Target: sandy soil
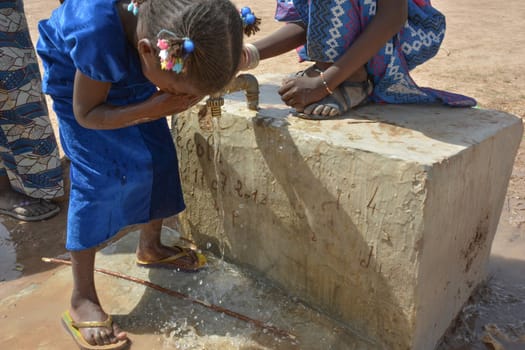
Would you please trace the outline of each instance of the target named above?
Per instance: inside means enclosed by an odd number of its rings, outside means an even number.
[[[505,111],[525,118],[525,108],[525,9],[521,0],[509,0],[502,4],[487,0],[466,0],[460,1],[434,0],[434,5],[447,15],[448,31],[441,50],[435,58],[414,71],[413,78],[422,86],[429,86],[469,95],[477,99],[481,107]],[[525,141],[523,141],[518,153],[499,227],[493,247],[491,261],[491,272],[500,277],[499,282],[506,290],[516,290],[520,299],[525,299],[525,249]],[[54,268],[40,262],[40,255],[54,256],[64,252],[65,220],[67,201],[65,198],[62,202],[63,211],[57,217],[41,223],[24,223],[1,217],[0,222],[8,229],[17,259],[16,271],[8,276],[0,276],[0,281],[24,275],[23,279],[0,283],[0,299],[32,283],[36,283],[44,277],[40,273]],[[37,37],[36,24],[39,19],[46,18],[59,1],[52,0],[25,0],[26,10],[34,41]],[[263,62],[255,72],[289,73],[304,68],[297,60],[295,53],[291,52],[278,58]],[[263,20],[262,30],[249,42],[271,32],[280,25],[273,20],[274,0],[253,0],[248,3]],[[482,321],[489,323],[494,321],[490,317]],[[479,349],[475,346],[462,349]],[[0,234],[0,240],[7,239]],[[513,349],[510,342],[507,349]],[[236,0],[239,5],[246,4]]]

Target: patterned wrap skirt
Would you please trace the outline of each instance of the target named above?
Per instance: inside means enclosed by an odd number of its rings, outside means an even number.
[[[430,0],[408,0],[408,19],[401,31],[394,36],[366,65],[367,72],[374,80],[374,90],[370,98],[375,102],[384,103],[442,103],[452,106],[474,106],[477,102],[469,97],[429,88],[419,87],[410,76],[409,71],[432,58],[437,53],[444,38],[446,26],[445,17],[431,5]],[[377,9],[377,0],[277,0],[276,20],[291,22],[302,22],[307,29],[307,44],[297,50],[301,60],[324,62],[335,62],[342,56],[375,16]]]
[[[38,64],[28,28],[22,1],[0,1],[0,176],[8,176],[12,188],[34,198],[55,198],[63,195],[63,181],[58,148],[49,117],[45,98],[41,90],[41,78]]]

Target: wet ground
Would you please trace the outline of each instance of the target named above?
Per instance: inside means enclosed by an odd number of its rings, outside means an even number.
[[[332,320],[322,313],[310,308],[297,299],[250,272],[214,257],[210,257],[210,267],[200,273],[190,274],[160,269],[150,270],[136,267],[134,259],[137,232],[133,231],[97,254],[97,267],[141,279],[185,295],[182,299],[137,283],[101,273],[97,275],[97,284],[103,304],[133,339],[134,349],[214,349],[223,350],[245,349],[293,350],[342,349],[380,349],[373,341],[361,337],[350,329]],[[59,314],[67,308],[71,284],[70,267],[39,262],[41,256],[67,257],[50,242],[60,240],[60,235],[17,239],[21,233],[19,224],[12,220],[4,220],[0,225],[0,254],[2,261],[0,292],[0,349],[71,349],[73,343],[59,325]],[[522,255],[525,239],[523,231],[509,223],[505,214],[496,237],[490,262],[490,277],[472,297],[437,350],[516,350],[525,348],[525,260]],[[208,303],[247,316],[258,325],[209,308]],[[174,242],[177,237],[173,230],[165,229],[168,244]],[[17,257],[31,255],[35,259],[23,260]]]
[[[480,287],[465,306],[461,313],[451,326],[438,350],[525,350],[525,233],[522,227],[511,226],[508,222],[508,217],[503,215],[493,246],[489,264],[489,276],[486,283]]]
[[[138,235],[135,230],[97,254],[97,266],[153,283],[159,287],[178,291],[179,295],[174,296],[138,283],[103,274],[97,274],[97,282],[103,303],[119,324],[130,333],[136,349],[144,349],[147,344],[156,349],[306,349],[375,349],[374,343],[361,337],[317,311],[306,306],[298,300],[252,274],[217,258],[211,257],[209,267],[202,272],[191,274],[161,269],[143,269],[135,265],[134,252]],[[50,271],[26,279],[22,278],[5,283],[0,296],[0,322],[2,330],[0,344],[2,348],[31,349],[71,349],[72,343],[68,336],[60,330],[58,315],[67,305],[70,283],[70,269],[49,264]],[[165,230],[166,243],[175,242],[170,230]],[[240,315],[230,316],[230,310]]]

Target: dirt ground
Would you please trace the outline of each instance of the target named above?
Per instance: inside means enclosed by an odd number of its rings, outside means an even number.
[[[476,98],[482,108],[500,110],[525,118],[525,8],[522,0],[507,0],[504,4],[488,0],[434,0],[433,4],[447,16],[447,34],[441,50],[435,58],[413,71],[413,79],[420,85],[461,93]],[[6,218],[0,218],[0,222],[10,233],[10,238],[16,248],[17,263],[14,277],[2,277],[12,281],[0,282],[0,300],[14,291],[43,279],[41,272],[51,273],[55,267],[40,262],[40,256],[55,256],[64,252],[64,243],[67,199],[62,199],[62,212],[55,218],[40,223],[25,223]],[[525,285],[524,269],[525,253],[525,138],[519,149],[509,186],[506,200],[493,248],[492,271],[507,276],[501,280],[515,287]],[[273,20],[275,0],[252,0],[245,3],[234,1],[240,5],[248,5],[263,19],[262,30],[254,37],[247,40],[253,41],[276,29],[280,24]],[[58,5],[58,0],[25,0],[26,11],[34,42],[37,38],[36,25],[39,19],[48,17],[52,9]],[[298,61],[293,51],[278,58],[262,62],[255,72],[289,73],[304,68]],[[521,288],[520,298],[525,298],[525,289]],[[508,265],[503,261],[522,262]]]

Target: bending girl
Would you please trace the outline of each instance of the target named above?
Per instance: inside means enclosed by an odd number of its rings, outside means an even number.
[[[219,91],[233,78],[238,69],[243,43],[243,22],[238,11],[229,0],[132,0],[90,0],[82,1],[66,0],[48,19],[39,23],[40,38],[36,47],[45,67],[43,90],[52,97],[59,122],[60,136],[65,153],[71,160],[71,192],[68,216],[66,248],[71,251],[74,284],[69,311],[63,314],[62,321],[81,348],[120,349],[127,346],[127,335],[116,326],[100,304],[95,287],[93,274],[96,249],[109,240],[124,226],[141,223],[140,238],[136,252],[138,264],[145,267],[162,266],[185,271],[197,271],[206,264],[205,257],[194,251],[179,247],[167,247],[160,243],[162,220],[185,209],[179,176],[176,153],[165,116],[181,112],[198,102],[203,96]]]

